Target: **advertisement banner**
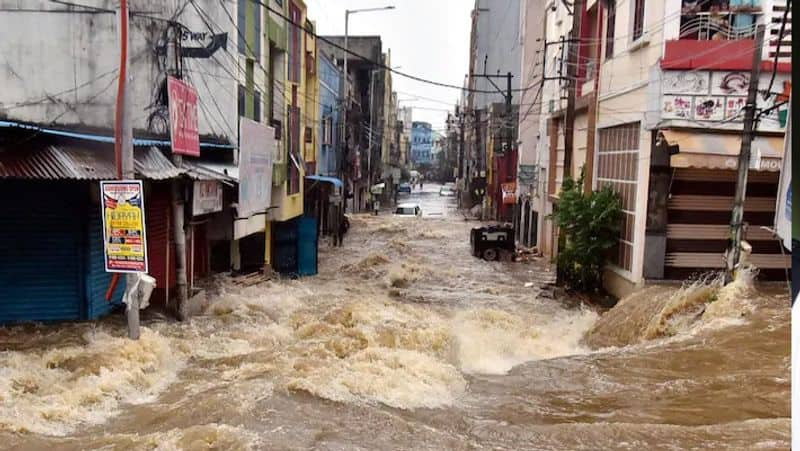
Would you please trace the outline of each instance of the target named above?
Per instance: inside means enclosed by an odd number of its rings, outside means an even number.
[[[128,180],[124,181],[100,181],[101,197],[101,209],[103,224],[103,235],[106,272],[133,273],[141,272],[148,273],[147,251],[145,235],[145,216],[143,187],[141,180]]]
[[[191,85],[170,76],[168,80],[168,94],[170,121],[170,134],[173,153],[198,157],[200,156],[199,139],[197,92]]]
[[[258,213],[264,213],[270,207],[273,169],[273,158],[276,146],[274,129],[241,116],[240,123],[239,168],[239,185],[238,218],[246,218]]]
[[[222,185],[219,181],[213,180],[198,180],[193,182],[193,195],[192,212],[193,216],[198,216],[221,211],[223,207],[223,190]]]
[[[516,204],[516,182],[511,182],[509,183],[501,183],[502,197],[502,204]]]

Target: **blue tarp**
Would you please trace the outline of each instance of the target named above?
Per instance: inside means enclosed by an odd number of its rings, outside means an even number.
[[[304,178],[308,179],[323,182],[332,183],[335,187],[340,188],[343,186],[343,181],[335,177],[315,175],[311,175]]]

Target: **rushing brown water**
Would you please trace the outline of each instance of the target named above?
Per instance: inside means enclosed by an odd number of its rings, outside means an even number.
[[[158,318],[147,319],[139,342],[126,341],[120,317],[96,323],[0,328],[0,448],[61,450],[342,449],[789,449],[789,297],[778,288],[754,288],[746,276],[727,288],[712,279],[681,287],[651,287],[629,297],[602,315],[593,309],[540,296],[540,287],[553,278],[544,263],[487,263],[469,256],[468,231],[474,224],[448,214],[419,220],[357,216],[342,249],[321,248],[319,277],[270,282],[246,288],[221,278],[209,294],[212,302],[204,315],[182,324]]]

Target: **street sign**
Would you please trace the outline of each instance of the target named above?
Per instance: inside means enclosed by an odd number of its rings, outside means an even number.
[[[101,209],[103,224],[104,256],[106,272],[133,273],[148,272],[147,250],[145,235],[145,221],[144,198],[141,180],[124,180],[120,181],[100,181],[101,197]]]
[[[276,146],[274,132],[272,128],[241,116],[240,121],[239,185],[238,214],[239,218],[246,218],[258,213],[263,213],[270,207],[273,169],[273,158]]]
[[[198,180],[193,182],[193,191],[192,216],[198,216],[221,211],[223,207],[223,190],[222,185],[219,181],[213,180]]]
[[[170,122],[170,135],[173,153],[198,157],[200,157],[198,117],[197,107],[198,95],[194,87],[182,81],[170,76],[168,80],[168,91]]]

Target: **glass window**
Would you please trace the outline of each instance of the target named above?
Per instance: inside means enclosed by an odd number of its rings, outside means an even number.
[[[614,51],[615,22],[616,10],[616,0],[608,0],[607,7],[607,20],[605,58],[608,59],[613,57]]]
[[[634,7],[633,37],[634,42],[635,41],[642,37],[643,33],[644,23],[645,0],[635,0]]]

